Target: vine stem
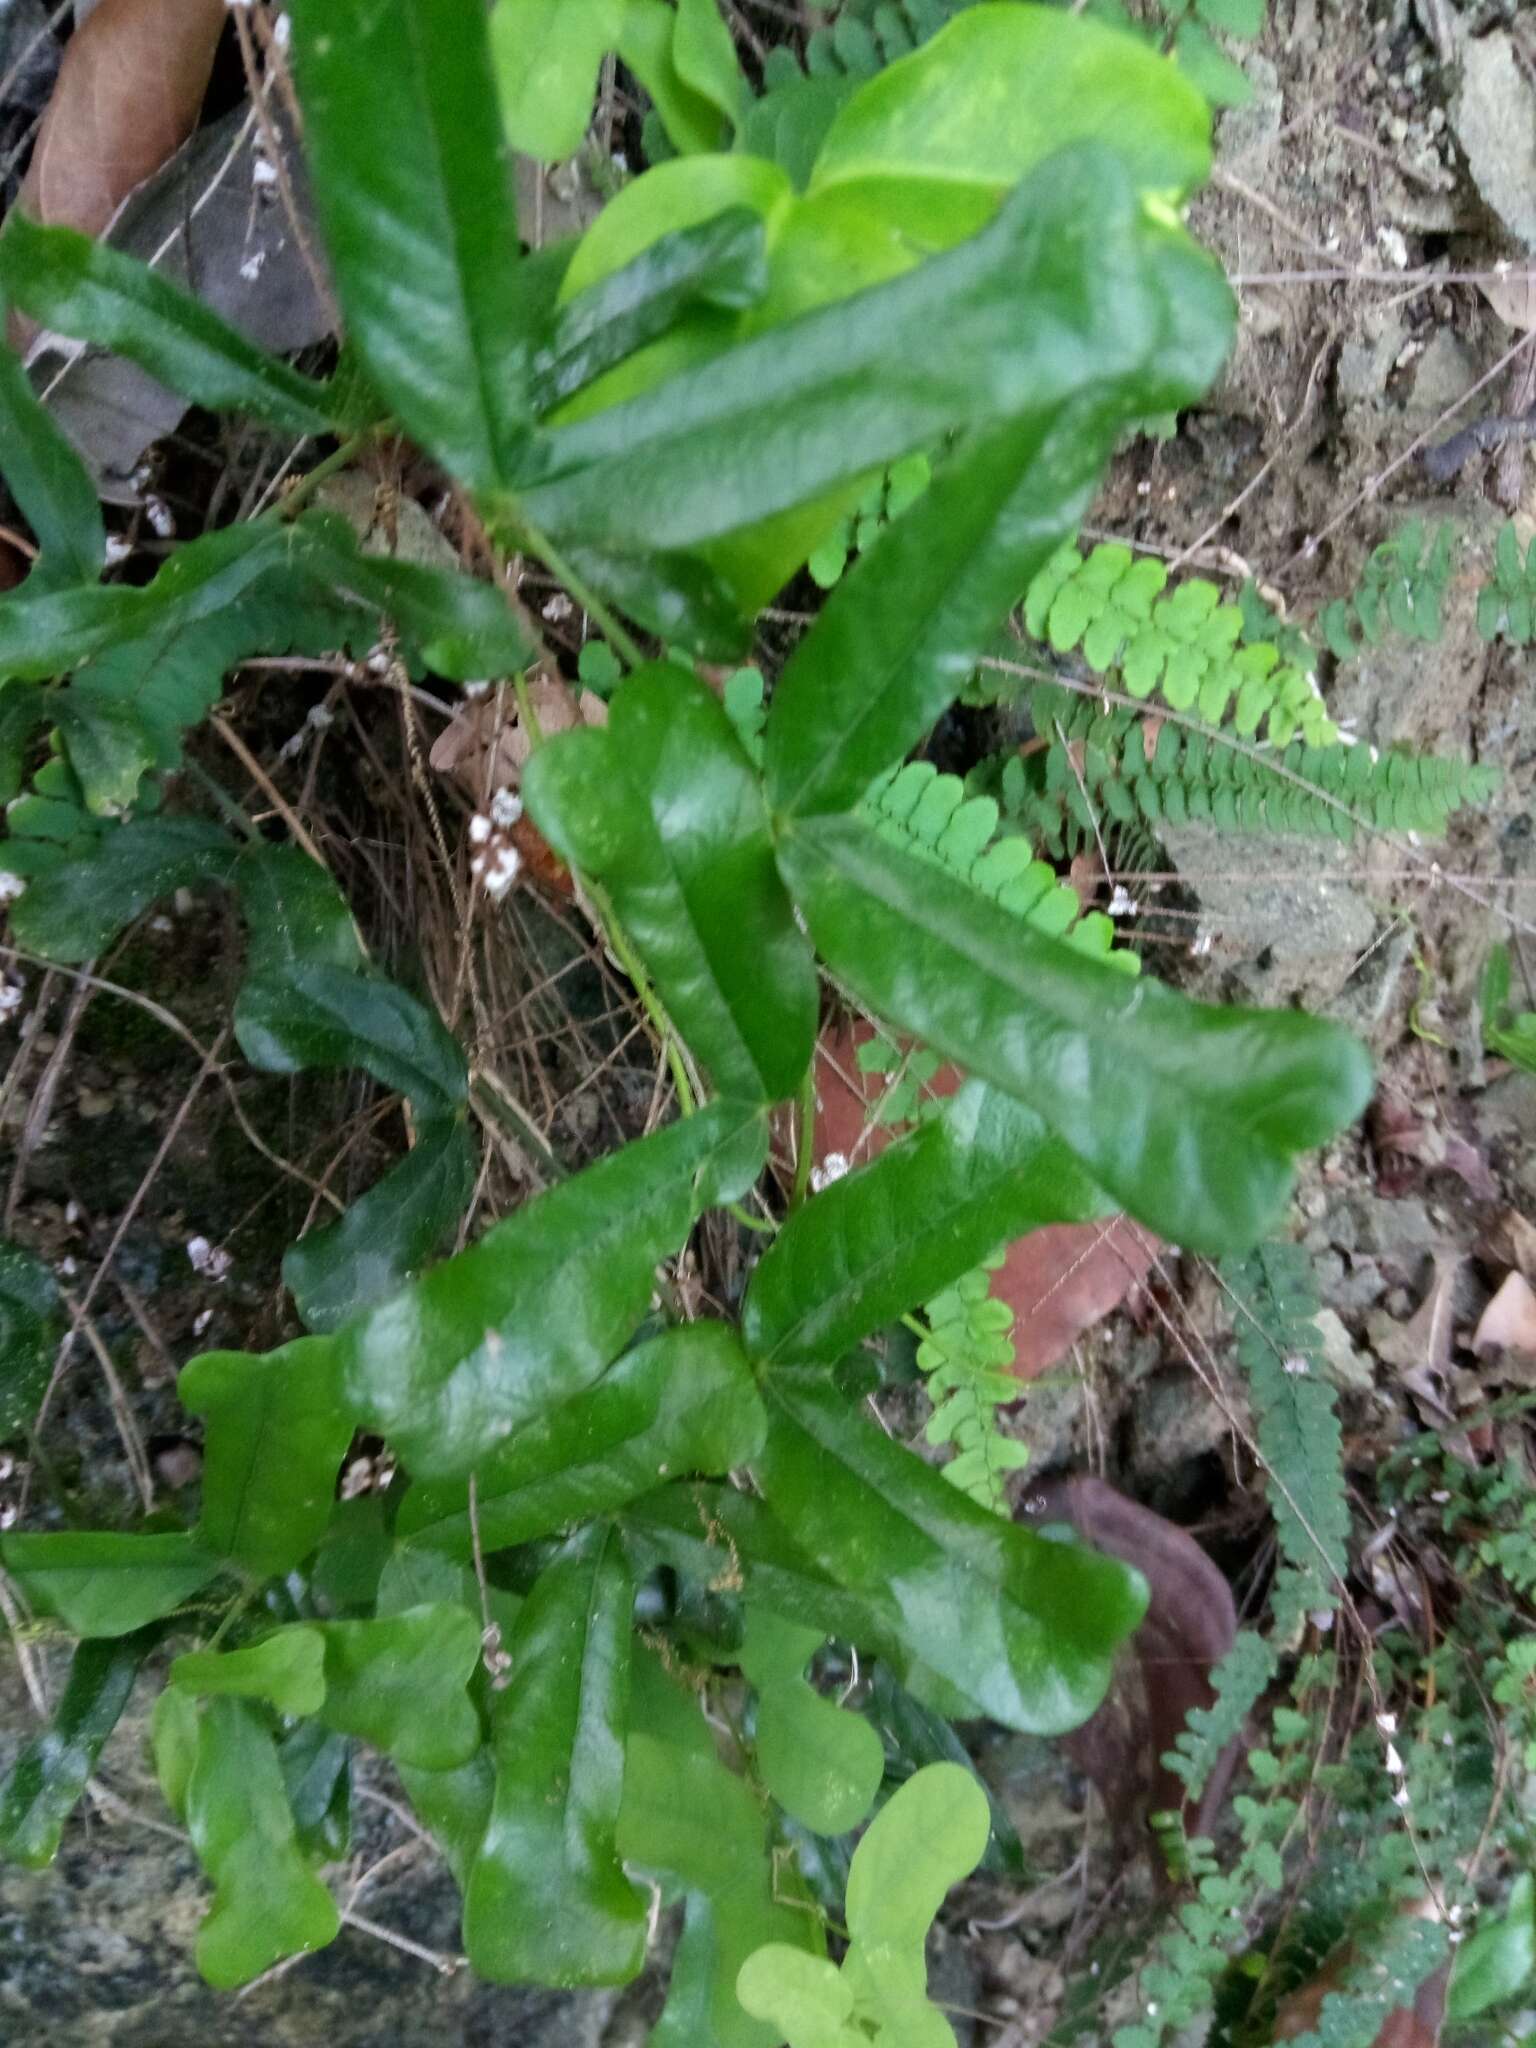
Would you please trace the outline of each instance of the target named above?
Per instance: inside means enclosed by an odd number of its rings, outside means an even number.
[[[533,525],[519,509],[517,517],[529,550],[539,556],[559,582],[580,602],[583,608],[598,624],[617,654],[628,668],[635,669],[643,664],[645,656],[636,642],[603,600],[598,597],[542,531]]]
[[[807,1197],[813,1160],[816,1101],[815,1070],[815,1048],[802,1084],[798,1106],[795,1172],[790,1201],[791,1209],[800,1207]]]
[[[344,439],[333,452],[296,480],[292,488],[264,515],[281,523],[293,518],[303,509],[318,488],[333,475],[344,469],[371,443],[393,428],[395,422],[387,420],[373,424]]]

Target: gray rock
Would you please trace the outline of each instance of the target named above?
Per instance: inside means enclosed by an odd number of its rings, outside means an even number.
[[[1529,247],[1536,248],[1536,100],[1521,67],[1513,38],[1502,30],[1468,42],[1463,52],[1462,83],[1452,108],[1452,124],[1480,194],[1512,236]]]
[[[1337,1387],[1354,1392],[1369,1392],[1374,1384],[1370,1360],[1357,1349],[1339,1317],[1332,1309],[1323,1309],[1314,1320],[1321,1336],[1325,1369],[1328,1377]]]
[[[1423,1202],[1416,1199],[1391,1200],[1370,1194],[1350,1196],[1336,1212],[1330,1234],[1335,1245],[1349,1252],[1358,1251],[1402,1263],[1404,1259],[1416,1260],[1442,1241],[1445,1234],[1434,1225]]]

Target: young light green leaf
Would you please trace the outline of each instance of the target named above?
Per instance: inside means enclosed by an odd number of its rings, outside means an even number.
[[[748,1605],[741,1659],[743,1673],[758,1691],[754,1745],[759,1769],[768,1791],[793,1818],[819,1835],[832,1836],[846,1832],[865,1818],[881,1785],[885,1759],[880,1737],[870,1723],[818,1694],[804,1676],[805,1665],[825,1638],[785,1621],[767,1608]]]
[[[613,1155],[529,1203],[466,1251],[427,1272],[420,1281],[339,1334],[349,1403],[357,1416],[391,1441],[419,1479],[465,1475],[522,1424],[589,1386],[613,1359],[646,1312],[658,1261],[676,1252],[701,1209],[744,1192],[760,1170],[766,1135],[758,1112],[717,1103]]]
[[[199,1931],[195,1950],[199,1971],[213,1988],[227,1991],[249,1981],[276,1962],[326,1946],[339,1932],[340,1915],[328,1890],[311,1871],[297,1844],[294,1822],[274,1744],[254,1709],[238,1699],[216,1698],[202,1710],[197,1758],[186,1791],[186,1819],[198,1859],[215,1887],[215,1900]]]
[[[724,1473],[755,1455],[766,1427],[762,1406],[735,1332],[725,1324],[703,1321],[672,1330],[630,1350],[592,1387],[531,1420],[476,1467],[477,1512],[482,1549],[504,1549],[569,1526],[646,1494],[668,1475]],[[396,1532],[402,1538],[469,1561],[475,1551],[465,1482],[450,1480],[411,1486],[400,1505]]]
[[[538,529],[611,549],[700,547],[811,500],[962,427],[986,427],[1027,414],[1044,416],[1112,374],[1131,374],[1149,356],[1164,317],[1139,255],[1135,197],[1112,151],[1086,146],[1055,158],[1006,201],[995,220],[977,235],[907,274],[770,330],[675,375],[655,389],[541,437],[520,495]],[[1085,317],[1113,307],[1116,325],[1109,348],[1096,328],[1085,348]],[[1063,237],[1067,247],[1093,246],[1095,262],[1062,264]],[[928,343],[939,322],[952,344],[937,358]]]
[[[0,1240],[0,1443],[29,1429],[49,1382],[62,1331],[58,1288],[50,1269],[27,1250],[7,1240]]]
[[[1253,88],[1242,68],[1225,53],[1201,22],[1187,18],[1179,24],[1175,35],[1174,46],[1179,69],[1188,83],[1217,108],[1243,106],[1252,96]]]
[[[946,1105],[941,1115],[890,1147],[878,1160],[838,1181],[794,1213],[753,1272],[743,1307],[743,1332],[752,1354],[776,1362],[834,1362],[865,1337],[961,1277],[995,1246],[1048,1223],[1086,1221],[1109,1209],[1067,1147],[1034,1112],[983,1083],[970,1082]]]
[[[168,1685],[160,1691],[151,1714],[151,1743],[157,1778],[168,1807],[179,1820],[185,1817],[186,1800],[200,1740],[201,1718],[195,1697]]]
[[[1205,180],[1210,164],[1210,116],[1197,93],[1143,41],[1079,15],[1044,6],[988,6],[961,12],[939,35],[865,84],[834,122],[815,163],[811,194],[828,193],[922,237],[952,239],[981,225],[1002,193],[1057,150],[1086,141],[1108,142],[1122,158],[1138,191],[1177,199]]]
[[[44,1867],[56,1857],[65,1823],[83,1793],[103,1747],[127,1704],[139,1669],[159,1632],[148,1628],[112,1641],[86,1641],[76,1646],[65,1689],[46,1728],[22,1748],[0,1787],[0,1853],[34,1869]]]
[[[652,101],[670,142],[685,156],[720,151],[725,139],[721,109],[683,77],[678,60],[678,13],[663,0],[628,0],[618,51],[622,62],[639,80]]]
[[[894,1795],[863,1836],[850,1866],[846,1897],[846,1923],[854,1941],[871,1948],[916,1946],[919,1951],[949,1890],[975,1869],[985,1852],[990,1830],[990,1808],[975,1775],[955,1763],[938,1763],[923,1767]]]
[[[780,842],[780,865],[824,959],[876,1012],[1038,1110],[1109,1193],[1167,1239],[1210,1253],[1246,1249],[1262,1236],[1289,1194],[1294,1153],[1326,1142],[1363,1110],[1372,1089],[1371,1065],[1363,1046],[1336,1026],[1308,1015],[1202,1006],[1153,981],[1129,979],[1020,923],[938,869],[890,846],[860,820],[827,818],[803,822]]]
[[[404,0],[384,8],[368,0],[297,0],[293,7],[295,63],[319,211],[349,332],[372,382],[409,431],[471,490],[491,498],[504,490],[510,459],[525,430],[525,347],[522,339],[517,224],[481,0]]]
[[[761,300],[768,282],[764,223],[754,209],[733,205],[707,219],[665,233],[624,265],[570,298],[559,311],[551,337],[532,362],[532,400],[537,413],[544,413],[668,330],[692,306],[739,312]]]
[[[615,692],[607,725],[555,737],[528,762],[523,786],[532,815],[563,858],[610,889],[620,921],[644,958],[670,1016],[722,1091],[746,1099],[773,1101],[793,1094],[810,1058],[819,1006],[814,958],[778,878],[758,780],[716,695],[681,668],[659,665],[639,670]]]
[[[466,1689],[479,1657],[480,1631],[474,1616],[462,1605],[439,1603],[415,1607],[381,1618],[323,1624],[325,1693],[322,1715],[328,1726],[362,1739],[407,1765],[424,1770],[453,1770],[467,1763],[482,1743],[480,1721]]]
[[[362,1066],[386,1087],[397,1090],[428,1111],[461,1105],[467,1097],[467,1071],[463,1051],[434,1012],[397,984],[377,976],[355,973],[318,960],[296,963],[282,973],[248,976],[236,1001],[234,1029],[242,1050],[251,1063],[266,1072],[289,1073],[320,1067]]]
[[[103,570],[105,536],[96,488],[79,456],[40,403],[16,353],[0,349],[0,467],[11,495],[37,540],[40,556],[27,581],[35,590],[75,583],[94,583]],[[0,235],[0,259],[10,237]]]
[[[318,1628],[301,1624],[278,1629],[255,1645],[232,1651],[187,1652],[172,1661],[169,1685],[188,1694],[206,1697],[230,1697],[269,1700],[283,1715],[308,1716],[318,1712],[325,1698],[324,1639]]]
[[[615,1839],[621,1800],[634,1586],[613,1531],[598,1524],[575,1537],[535,1584],[510,1645],[513,1678],[492,1709],[497,1786],[491,1818],[466,1890],[464,1931],[467,1951],[477,1972],[494,1982],[534,1982],[556,1987],[623,1982],[637,1974],[645,1955],[646,1899],[623,1875]]]
[[[79,1532],[37,1534],[13,1532],[0,1537],[0,1563],[16,1579],[34,1610],[61,1620],[76,1635],[87,1638],[125,1637],[176,1609],[220,1573],[223,1563],[191,1534]]]
[[[1447,2016],[1458,2023],[1473,2018],[1523,1991],[1536,1971],[1536,1881],[1529,1872],[1522,1872],[1512,1885],[1504,1915],[1488,1922],[1481,1921],[1457,1953],[1447,2001]]]
[[[504,125],[512,147],[548,162],[572,155],[580,145],[591,116],[598,71],[605,53],[617,44],[624,24],[627,0],[496,0],[490,20],[490,48]]]
[[[424,1266],[461,1219],[473,1193],[477,1162],[464,1123],[446,1116],[421,1123],[412,1150],[333,1223],[308,1233],[285,1253],[281,1272],[308,1329],[332,1332],[367,1308],[395,1293]]]
[[[870,2037],[851,2023],[854,2008],[853,1991],[844,1973],[833,1963],[781,1944],[771,1944],[757,1950],[743,1964],[737,1976],[737,1995],[745,2011],[769,2024],[793,2048],[862,2048]]]
[[[183,291],[136,258],[65,226],[42,227],[16,208],[0,237],[0,289],[34,319],[72,338],[105,346],[132,360],[187,399],[209,408],[242,411],[290,434],[326,434],[338,423],[338,395],[252,344],[200,300]]]
[[[1120,1565],[1080,1548],[1048,1542],[976,1505],[930,1467],[853,1410],[821,1371],[777,1371],[764,1384],[770,1421],[767,1442],[751,1468],[772,1514],[823,1571],[860,1597],[892,1601],[896,1629],[908,1650],[994,1718],[1014,1727],[1047,1734],[1075,1726],[1095,1708],[1107,1684],[1114,1650],[1142,1615],[1146,1589]]]
[[[717,108],[734,127],[740,122],[752,95],[739,63],[731,34],[715,0],[677,0],[677,21],[673,32],[672,57],[678,75],[686,87]]]
[[[204,880],[227,879],[236,859],[236,847],[224,830],[198,820],[149,818],[135,819],[102,835],[90,848],[31,878],[25,894],[10,907],[11,927],[18,944],[49,959],[69,963],[91,960],[122,927],[162,897]]]
[[[331,1512],[337,1474],[355,1427],[342,1399],[340,1362],[329,1338],[300,1338],[267,1355],[222,1351],[201,1354],[182,1369],[177,1388],[184,1406],[204,1419],[204,1473],[199,1537],[207,1547],[260,1578],[288,1572],[315,1548],[324,1533]]]

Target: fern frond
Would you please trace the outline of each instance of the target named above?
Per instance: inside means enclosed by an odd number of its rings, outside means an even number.
[[[1211,1669],[1211,1682],[1218,1697],[1209,1709],[1191,1708],[1174,1750],[1163,1753],[1162,1763],[1185,1783],[1189,1799],[1198,1798],[1224,1750],[1242,1734],[1244,1725],[1277,1671],[1278,1659],[1271,1642],[1247,1628],[1238,1632],[1228,1653]]]
[[[1536,536],[1523,560],[1518,537],[1512,521],[1506,521],[1500,530],[1495,547],[1495,572],[1493,578],[1479,590],[1477,606],[1478,631],[1487,642],[1501,637],[1522,648],[1536,640]]]
[[[1267,1490],[1281,1555],[1305,1587],[1308,1607],[1333,1608],[1346,1566],[1349,1517],[1342,1465],[1342,1436],[1333,1391],[1323,1374],[1322,1340],[1315,1321],[1320,1306],[1310,1264],[1299,1245],[1275,1243],[1260,1246],[1244,1260],[1223,1262],[1222,1275],[1234,1298],[1238,1357],[1250,1387],[1259,1449],[1266,1466]]]
[[[960,778],[938,772],[930,763],[913,761],[881,779],[866,796],[860,810],[881,836],[919,857],[933,861],[1035,929],[1059,937],[1078,950],[1134,974],[1139,971],[1139,956],[1116,946],[1112,919],[1097,911],[1083,915],[1077,895],[1046,862],[1034,856],[1028,839],[1015,835],[998,836],[999,806],[990,796],[968,796]]]
[[[927,456],[918,452],[892,465],[867,492],[857,507],[809,557],[807,570],[821,589],[830,589],[841,579],[852,557],[868,548],[886,523],[900,516],[926,489],[933,473]]]
[[[1201,578],[1184,579],[1165,595],[1169,570],[1154,556],[1137,557],[1121,543],[1102,543],[1085,558],[1074,545],[1061,547],[1035,578],[1025,596],[1024,629],[1062,655],[1077,650],[1096,675],[1118,670],[1126,694],[1144,700],[1158,693],[1173,710],[1195,713],[1213,727],[1229,721],[1240,738],[1256,738],[1262,726],[1270,743],[1282,747],[1298,734],[1314,748],[1336,745],[1339,732],[1328,717],[1311,671],[1284,660],[1270,642],[1240,645],[1245,619],[1241,606],[1222,602],[1217,586]]]
[[[1380,646],[1390,631],[1425,644],[1440,640],[1444,625],[1444,602],[1453,569],[1454,536],[1448,523],[1430,533],[1422,520],[1413,519],[1371,553],[1357,589],[1346,599],[1336,600],[1324,609],[1319,622],[1332,652],[1341,662],[1355,659],[1363,645]]]
[[[1224,743],[1223,737],[1119,708],[1104,709],[1097,701],[1054,685],[1039,685],[1030,696],[1036,731],[1049,742],[1042,754],[1005,759],[998,781],[1003,814],[1057,857],[1073,851],[1096,821],[1157,826],[1204,822],[1225,830],[1355,838],[1357,819],[1372,827],[1441,837],[1454,810],[1486,799],[1499,784],[1496,768],[1391,749],[1378,753],[1364,745],[1315,748],[1298,742],[1262,755]]]
[[[997,1409],[1017,1398],[1020,1388],[1007,1369],[1014,1361],[1012,1310],[991,1296],[989,1274],[1003,1263],[1001,1250],[923,1307],[928,1330],[918,1345],[917,1365],[925,1375],[934,1410],[925,1431],[929,1443],[952,1445],[953,1455],[941,1469],[946,1479],[983,1506],[1006,1515],[1005,1474],[1029,1463],[1028,1447],[999,1431]]]

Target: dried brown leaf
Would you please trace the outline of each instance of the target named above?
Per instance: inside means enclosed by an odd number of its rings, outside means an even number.
[[[43,224],[70,226],[92,236],[102,233],[124,200],[179,149],[196,125],[226,14],[225,0],[102,0],[66,48],[18,203]]]
[[[1512,1350],[1536,1357],[1536,1293],[1520,1271],[1511,1271],[1489,1302],[1480,1319],[1473,1340],[1473,1348],[1480,1355],[1499,1350]]]
[[[1536,327],[1536,274],[1525,272],[1504,277],[1484,280],[1479,287],[1488,304],[1506,325],[1518,331],[1528,331]]]

